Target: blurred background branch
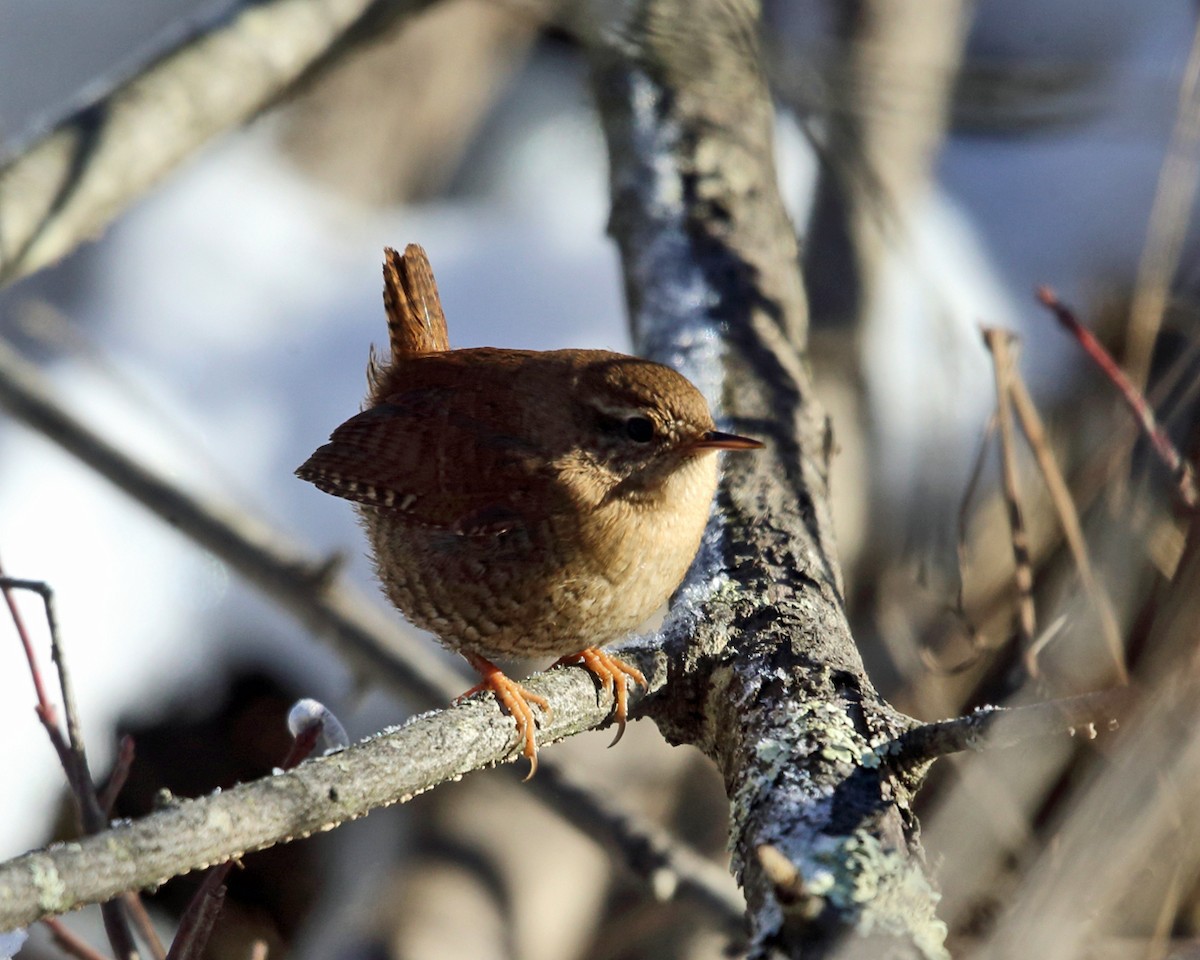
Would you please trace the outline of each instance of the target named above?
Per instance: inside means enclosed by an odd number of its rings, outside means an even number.
[[[639,348],[688,370],[744,429],[775,438],[761,476],[730,476],[723,508],[748,522],[749,546],[713,533],[671,632],[672,697],[644,706],[668,732],[717,758],[665,747],[650,724],[635,724],[617,751],[577,736],[548,752],[573,764],[597,823],[618,804],[644,817],[624,856],[650,884],[631,885],[598,846],[504,777],[476,776],[327,835],[258,854],[233,873],[212,948],[216,955],[334,956],[711,960],[728,939],[692,893],[671,898],[677,874],[631,852],[668,830],[724,868],[729,790],[736,850],[753,894],[756,950],[812,941],[829,862],[768,798],[787,796],[795,773],[848,770],[884,727],[911,728],[874,694],[922,721],[1001,702],[1036,720],[1130,671],[1139,706],[1096,740],[1060,736],[938,761],[915,797],[903,775],[854,769],[818,830],[865,822],[861,800],[878,789],[883,840],[903,849],[919,816],[952,952],[1064,957],[1183,954],[1196,938],[1197,859],[1191,844],[1165,841],[1195,786],[1188,753],[1197,571],[1190,519],[1105,384],[1027,297],[1036,284],[1052,284],[1137,382],[1144,368],[1155,417],[1188,460],[1196,448],[1197,330],[1190,53],[1197,27],[1191,4],[999,0],[901,11],[897,4],[765,1],[762,62],[778,106],[747,90],[707,36],[709,7],[682,21],[629,4],[615,26],[603,4],[471,3],[337,5],[277,73],[246,47],[247,70],[189,74],[177,114],[192,132],[261,119],[200,153],[145,195],[141,188],[192,150],[134,136],[173,128],[156,97],[137,123],[137,76],[275,17],[306,19],[319,4],[242,4],[192,20],[151,56],[128,56],[183,7],[114,0],[96,20],[16,0],[1,39],[0,131],[20,134],[0,179],[0,256],[13,277],[78,246],[61,264],[12,285],[0,299],[0,326],[41,367],[57,400],[131,456],[207,502],[246,502],[258,525],[298,527],[320,550],[289,552],[299,582],[320,573],[312,558],[342,550],[350,582],[369,582],[349,518],[288,482],[292,468],[359,401],[366,342],[378,334],[378,250],[415,239],[430,247],[460,345],[627,347],[606,244],[603,145],[588,106],[587,60],[601,92],[621,208],[614,214]],[[143,815],[161,786],[189,796],[261,775],[281,753],[270,740],[297,695],[321,695],[359,736],[412,707],[361,693],[376,660],[346,665],[307,642],[256,592],[20,429],[0,430],[0,543],[13,572],[54,582],[78,663],[74,669],[98,770],[121,728],[140,744],[117,815]],[[994,386],[977,333],[981,322],[1020,334],[1020,372],[1079,518],[1072,538],[1018,443],[1041,679],[1032,683],[1015,647],[1011,529],[990,457],[964,510],[962,564],[953,542],[972,455],[990,414]],[[28,680],[0,660],[13,811],[0,826],[4,856],[44,841],[52,757],[25,753]],[[117,166],[128,194],[61,174],[82,146]],[[811,685],[799,701],[836,707],[801,719],[785,704],[775,724],[754,705],[777,702],[778,672]],[[748,4],[716,7],[729,47],[746,54],[758,43]],[[1140,300],[1163,305],[1157,337],[1129,330],[1141,261],[1155,267]],[[1080,534],[1113,618],[1097,616],[1075,559]],[[166,885],[149,909],[168,925],[187,880]],[[704,215],[663,230],[679,190]],[[779,757],[774,792],[737,777]],[[123,105],[121,126],[96,126],[108,91]],[[141,195],[97,243],[108,204]],[[823,476],[828,464],[840,564],[834,558]],[[971,738],[971,720],[914,731]],[[41,149],[47,180],[14,176]],[[1116,621],[1123,664],[1098,648]],[[659,95],[702,76],[699,99]],[[777,182],[796,226],[772,214]],[[714,568],[730,573],[713,596],[700,587]],[[807,318],[795,281],[802,260],[811,307]],[[64,126],[29,123],[32,112],[68,117]],[[377,616],[350,600],[349,621]],[[620,80],[620,56],[644,75]],[[795,352],[807,340],[813,380]],[[731,625],[752,643],[726,647]],[[915,916],[932,903],[919,883]],[[752,131],[724,145],[722,129]]]
[[[260,3],[238,3],[224,14],[189,31],[112,90],[83,105],[5,161],[0,170],[0,282],[7,283],[62,258],[83,240],[96,236],[130,204],[211,139],[250,120],[309,74],[359,27],[359,40],[384,27],[386,18],[409,15],[425,6],[429,0],[270,0]]]

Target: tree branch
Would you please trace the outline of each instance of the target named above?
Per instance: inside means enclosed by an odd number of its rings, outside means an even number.
[[[1119,723],[1137,700],[1134,692],[1128,686],[1068,698],[1010,708],[982,707],[965,716],[921,725],[902,734],[888,750],[902,764],[914,766],[954,753],[1012,746],[1037,738],[1065,734],[1087,726],[1109,726]]]
[[[178,39],[149,64],[101,98],[85,104],[0,167],[0,284],[8,283],[61,258],[81,242],[96,235],[127,206],[216,135],[245,123],[279,98],[314,67],[368,15],[407,15],[424,7],[430,0],[264,0],[238,3],[226,14]]]
[[[445,704],[463,689],[464,680],[436,654],[431,644],[416,641],[361,592],[335,579],[330,563],[320,564],[252,516],[190,496],[95,434],[60,404],[37,369],[0,340],[0,407],[54,442],[230,566],[316,634],[329,640],[351,667],[408,699],[428,707]],[[529,791],[572,824],[600,842],[665,900],[676,896],[699,900],[727,931],[739,928],[743,905],[723,876],[704,857],[660,831],[638,814],[616,810],[611,802],[575,784],[570,772],[544,756]],[[553,729],[560,723],[580,730],[606,724],[612,706],[611,695],[600,693],[583,670],[570,667],[566,672],[577,674],[576,704],[556,704]],[[654,689],[662,685],[664,673],[647,643],[636,659]],[[511,718],[496,715],[497,728],[512,739]],[[664,898],[663,877],[674,878]],[[180,861],[174,874],[194,868]],[[635,705],[642,693],[634,691],[630,702]],[[281,838],[258,840],[260,847]],[[507,755],[501,752],[487,762],[492,763]],[[6,896],[0,880],[0,903]],[[158,879],[173,873],[164,868]]]
[[[918,775],[880,760],[876,750],[913,724],[882,701],[867,678],[846,621],[830,520],[827,478],[831,439],[803,360],[807,323],[795,237],[779,198],[773,158],[773,110],[758,63],[756,5],[750,0],[644,0],[627,6],[629,19],[597,29],[591,52],[595,85],[610,152],[613,204],[611,229],[622,251],[635,336],[640,352],[678,367],[718,401],[733,430],[767,436],[769,450],[728,464],[717,499],[725,525],[711,528],[667,634],[670,697],[657,698],[648,710],[670,740],[695,743],[719,765],[731,800],[731,846],[750,909],[751,956],[824,956],[845,948],[875,956],[943,957],[944,926],[934,918],[935,895],[925,875],[911,802]],[[800,923],[782,905],[791,895],[776,888],[757,851],[770,845],[794,866],[809,897]]]
[[[0,863],[0,930],[9,929],[86,904],[107,900],[124,891],[160,884],[175,875],[229,860],[282,841],[298,839],[361,816],[378,807],[405,802],[436,785],[518,756],[510,720],[493,697],[480,697],[443,711],[416,716],[404,725],[335,754],[307,762],[291,770],[193,800],[185,800],[150,815],[77,842],[56,845]],[[600,703],[593,680],[581,669],[559,668],[524,682],[551,702],[554,713],[540,730],[545,743],[566,737],[603,722],[611,706]],[[663,668],[643,651],[636,661],[661,681]]]

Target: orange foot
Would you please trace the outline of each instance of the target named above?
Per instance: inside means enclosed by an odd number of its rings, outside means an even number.
[[[615,702],[614,714],[618,729],[610,747],[616,744],[622,737],[625,731],[627,714],[627,677],[635,683],[648,688],[647,680],[639,669],[596,647],[589,647],[575,654],[560,658],[553,666],[573,664],[579,662],[598,679],[602,688],[613,694]]]
[[[551,713],[549,702],[545,698],[530,691],[504,674],[498,667],[482,656],[471,653],[463,653],[464,657],[482,676],[483,680],[452,701],[457,704],[476,693],[485,690],[493,692],[503,708],[515,719],[519,738],[524,741],[523,755],[530,761],[530,770],[524,781],[532,778],[537,768],[536,720],[529,702],[537,704],[548,719]]]

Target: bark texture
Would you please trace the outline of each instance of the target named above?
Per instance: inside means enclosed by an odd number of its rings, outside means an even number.
[[[621,249],[638,352],[679,368],[706,390],[730,428],[766,438],[767,451],[729,462],[717,500],[728,524],[711,529],[666,633],[669,691],[645,706],[671,740],[696,744],[719,765],[732,804],[730,847],[750,905],[751,956],[943,956],[944,928],[933,915],[937,897],[926,878],[911,801],[919,777],[894,768],[882,746],[912,725],[880,698],[866,676],[846,620],[829,510],[827,479],[833,441],[805,364],[807,321],[795,236],[779,197],[773,155],[773,110],[757,52],[757,5],[747,0],[666,1],[628,6],[628,20],[596,29],[592,52],[595,87],[610,151],[613,201],[612,231]],[[780,852],[796,873],[787,885],[763,866],[774,854]]]

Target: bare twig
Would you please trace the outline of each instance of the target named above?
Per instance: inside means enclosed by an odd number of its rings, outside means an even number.
[[[72,793],[83,834],[96,834],[107,826],[107,813],[100,803],[87,759],[71,683],[58,629],[52,589],[43,581],[14,579],[0,574],[0,585],[4,589],[17,631],[20,635],[39,696],[45,692],[39,680],[40,672],[31,642],[9,592],[13,589],[24,589],[37,593],[43,601],[50,638],[52,658],[56,666],[63,703],[67,738],[63,738],[48,702],[39,702],[38,715],[58,755]],[[118,960],[136,960],[137,951],[122,902],[105,902],[101,908],[104,925],[111,946]]]
[[[1052,311],[1057,320],[1074,335],[1088,356],[1114,385],[1160,458],[1170,471],[1178,487],[1180,496],[1186,506],[1194,509],[1200,501],[1193,468],[1180,454],[1158,422],[1150,405],[1099,341],[1057,297],[1049,287],[1041,286],[1036,293],[1040,302]]]
[[[55,943],[67,954],[80,960],[112,960],[96,950],[76,935],[59,920],[52,918],[46,918],[42,922],[48,928]]]
[[[918,765],[952,753],[1014,746],[1036,738],[1074,733],[1081,728],[1115,729],[1115,725],[1129,712],[1136,698],[1130,688],[1125,687],[1015,708],[983,707],[965,716],[919,726],[901,735],[896,741],[881,748],[880,753],[893,756],[902,764]]]
[[[226,862],[211,869],[192,898],[180,922],[176,936],[167,955],[167,960],[199,960],[209,939],[213,927],[223,905],[226,889],[224,882],[232,866],[232,862]]]
[[[1054,505],[1084,587],[1099,617],[1103,637],[1109,650],[1119,682],[1125,685],[1129,680],[1120,628],[1108,593],[1096,578],[1073,499],[1056,461],[1042,421],[1019,372],[1014,370],[1009,387],[1016,413],[1035,456]]]
[[[98,801],[107,816],[111,816],[116,800],[126,781],[135,757],[135,743],[132,737],[128,735],[123,735],[118,746],[118,754],[108,780],[98,793]]]
[[[539,766],[537,778],[547,780],[546,789],[558,798],[558,809],[568,810],[576,806],[587,816],[591,835],[604,846],[613,845],[622,850],[619,860],[648,885],[660,902],[671,899],[681,884],[694,884],[692,900],[700,905],[726,934],[739,940],[744,937],[744,901],[724,867],[675,842],[665,830],[642,827],[635,832],[626,828],[627,813],[603,796],[598,797],[575,780],[561,764],[547,768],[544,764]],[[597,805],[601,805],[600,816],[596,813]]]
[[[147,946],[154,960],[165,960],[167,952],[147,911],[141,896],[138,892],[127,892],[121,895],[121,900],[138,935]]]
[[[992,648],[966,610],[966,570],[968,562],[968,526],[971,504],[975,495],[997,425],[997,418],[994,413],[989,419],[980,441],[959,506],[957,517],[957,540],[956,544],[958,580],[955,603],[952,613],[963,626],[969,649],[965,656],[952,663],[944,663],[927,644],[921,642],[918,652],[924,666],[931,672],[946,676],[961,673],[973,666]]]
[[[984,341],[993,357],[997,400],[997,415],[1001,445],[1003,488],[1008,507],[1018,600],[1018,623],[1020,639],[1026,668],[1031,677],[1038,677],[1037,658],[1031,653],[1036,633],[1036,615],[1032,592],[1033,576],[1027,535],[1023,519],[1010,387],[1013,377],[1013,360],[1009,347],[1011,336],[1008,332],[994,328],[984,328],[983,333]]]

